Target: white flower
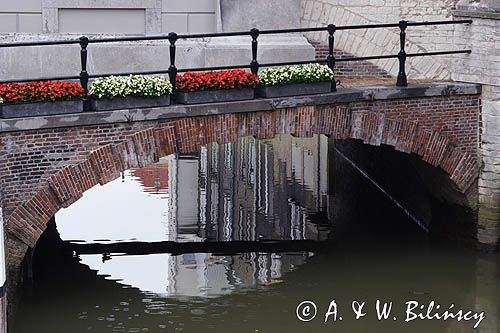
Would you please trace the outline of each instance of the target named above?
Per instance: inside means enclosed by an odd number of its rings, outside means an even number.
[[[334,77],[333,72],[328,66],[317,64],[308,64],[304,65],[283,66],[265,69],[259,75],[259,80],[262,85],[282,85],[292,83],[310,83],[327,81],[331,81]]]
[[[93,82],[89,91],[89,94],[101,98],[106,98],[111,99],[115,97],[123,97],[131,95],[138,96],[157,96],[157,97],[171,93],[173,89],[172,84],[166,79],[160,76],[131,75],[127,77],[119,77],[113,76],[97,79]]]
[[[2,104],[4,102],[2,97],[0,97],[0,104]]]

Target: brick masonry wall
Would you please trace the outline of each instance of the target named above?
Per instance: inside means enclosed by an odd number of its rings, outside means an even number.
[[[238,138],[251,135],[261,138],[271,138],[280,133],[288,133],[299,137],[310,136],[316,133],[326,134],[339,139],[349,138],[362,140],[366,144],[377,145],[384,144],[392,146],[398,151],[417,154],[425,161],[444,170],[462,193],[476,183],[478,172],[477,145],[477,120],[480,104],[478,95],[457,95],[449,96],[353,103],[345,105],[300,107],[261,112],[232,114],[197,117],[164,122],[142,122],[101,126],[92,126],[1,134],[0,156],[1,184],[4,211],[8,232],[32,247],[45,228],[45,223],[62,207],[66,207],[80,198],[83,192],[97,184],[104,184],[118,177],[121,171],[154,163],[161,157],[178,151],[187,153],[197,151],[201,145],[216,141],[220,143],[234,141]]]
[[[87,157],[88,153],[102,145],[122,141],[126,135],[147,127],[148,123],[135,123],[131,125],[105,125],[53,130],[19,132],[0,136],[1,143],[0,156],[0,175],[2,187],[2,196],[6,216],[11,212],[16,203],[27,200],[34,192],[40,181],[46,179],[60,167],[76,162]]]
[[[338,62],[335,66],[335,74],[336,78],[390,78],[391,76],[388,72],[367,61],[357,61],[355,62]],[[329,53],[327,44],[310,40],[310,42],[314,47],[316,51],[316,59],[326,59]],[[340,58],[353,57],[353,55],[336,49],[334,52],[336,59]]]

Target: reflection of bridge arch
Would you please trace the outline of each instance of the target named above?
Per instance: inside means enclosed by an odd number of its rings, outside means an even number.
[[[28,245],[33,246],[45,228],[47,222],[60,208],[69,206],[81,197],[83,192],[98,184],[104,184],[118,177],[122,171],[133,168],[142,167],[158,162],[159,158],[176,152],[187,153],[198,151],[201,146],[213,142],[223,143],[236,141],[239,137],[254,136],[260,139],[271,139],[277,134],[291,134],[298,137],[309,137],[315,134],[324,134],[337,139],[358,139],[369,145],[379,145],[383,144],[393,146],[395,150],[420,156],[424,161],[445,171],[457,188],[464,194],[477,178],[478,171],[477,158],[460,147],[450,138],[429,127],[419,125],[420,122],[394,118],[378,112],[358,110],[354,111],[343,106],[312,106],[282,109],[273,111],[231,114],[186,118],[138,131],[125,137],[121,142],[107,144],[93,151],[83,160],[77,164],[66,166],[51,176],[34,196],[17,207],[7,220],[7,230]]]

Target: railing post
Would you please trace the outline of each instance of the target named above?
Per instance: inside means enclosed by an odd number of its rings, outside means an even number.
[[[81,59],[81,63],[80,82],[83,88],[85,93],[85,97],[83,99],[83,106],[84,110],[89,110],[88,95],[87,97],[88,91],[88,87],[89,75],[87,71],[87,49],[89,42],[89,38],[85,36],[81,36],[79,40],[80,40],[81,52],[80,50]]]
[[[334,35],[336,30],[336,26],[333,24],[329,24],[327,28],[329,33],[328,42],[329,49],[328,50],[327,63],[328,67],[332,70],[333,73],[335,66],[335,61],[336,61],[334,53]],[[335,92],[337,90],[335,76],[334,78],[333,76],[332,81],[331,91]]]
[[[170,49],[169,47],[170,53],[170,57],[169,78],[174,90],[176,87],[176,78],[178,70],[175,64],[176,56],[176,46],[175,44],[178,38],[178,37],[177,33],[173,32],[172,32],[168,34],[168,39],[170,43]]]
[[[400,35],[400,41],[401,49],[398,54],[399,64],[399,69],[396,86],[404,87],[408,86],[406,73],[405,69],[405,65],[407,56],[405,49],[406,35],[406,29],[408,25],[408,22],[404,20],[399,21]]]
[[[258,44],[258,40],[257,40],[260,33],[259,29],[255,28],[254,28],[250,30],[250,32],[252,39],[252,60],[250,66],[251,71],[254,75],[258,75],[259,65],[257,58]]]

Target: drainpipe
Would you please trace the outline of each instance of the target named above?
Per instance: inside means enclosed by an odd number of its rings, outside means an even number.
[[[222,32],[222,17],[220,0],[216,0],[216,31],[218,32]]]

